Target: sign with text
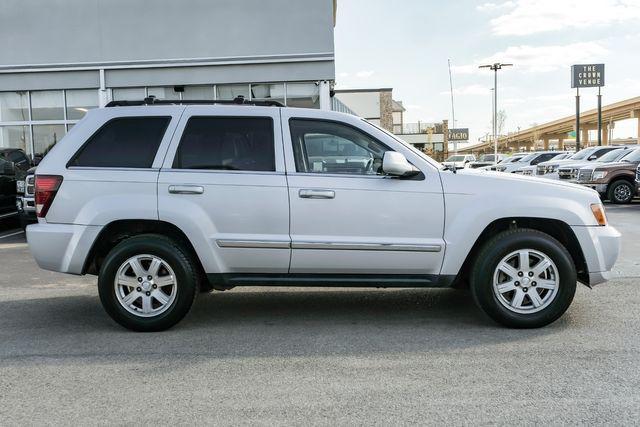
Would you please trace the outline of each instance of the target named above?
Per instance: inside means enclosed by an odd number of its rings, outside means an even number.
[[[599,87],[604,86],[605,79],[604,72],[605,64],[579,64],[577,65],[572,65],[572,75],[571,86],[572,88],[595,87]]]
[[[469,128],[451,128],[453,129],[449,129],[448,138],[449,141],[468,141],[469,137]]]

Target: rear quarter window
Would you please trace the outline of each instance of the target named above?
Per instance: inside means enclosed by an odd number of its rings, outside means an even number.
[[[157,151],[162,140],[171,117],[123,117],[110,120],[94,133],[80,149],[68,164],[68,166],[92,167],[151,168]]]

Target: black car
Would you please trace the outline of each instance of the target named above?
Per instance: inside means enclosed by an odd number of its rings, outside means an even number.
[[[17,181],[24,181],[28,171],[32,165],[31,161],[21,149],[11,148],[0,148],[0,220],[13,216],[17,213],[16,203],[17,187]]]

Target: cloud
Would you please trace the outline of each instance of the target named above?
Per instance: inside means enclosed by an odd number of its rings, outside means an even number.
[[[473,85],[464,86],[456,88],[455,87],[453,91],[454,95],[464,96],[469,95],[473,96],[478,95],[488,95],[491,91],[490,89],[482,85],[472,84]],[[452,93],[449,91],[441,92],[441,95],[449,95]]]
[[[364,71],[359,71],[356,73],[356,77],[361,78],[367,78],[371,77],[374,73],[374,71],[368,70],[362,70]]]
[[[489,2],[476,6],[476,10],[483,12],[487,12],[499,10],[507,8],[515,7],[515,3],[512,1],[506,1],[502,3],[495,3]]]
[[[342,72],[338,74],[339,77],[344,78],[348,77],[349,75],[350,74],[346,72]]]
[[[538,33],[556,31],[573,28],[587,28],[625,22],[633,22],[640,19],[640,1],[634,0],[518,0],[510,11],[495,18],[490,21],[491,32],[495,35],[503,36],[514,35],[528,35]]]
[[[473,74],[479,72],[478,65],[498,63],[513,63],[518,70],[529,72],[549,72],[568,67],[572,64],[598,61],[608,54],[608,50],[600,42],[582,42],[565,45],[545,46],[533,46],[527,45],[513,46],[489,56],[476,61],[472,64],[451,67],[453,72],[459,74]]]

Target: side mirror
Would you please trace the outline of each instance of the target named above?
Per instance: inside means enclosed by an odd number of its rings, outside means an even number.
[[[588,157],[588,161],[592,161],[597,159],[598,158],[595,154],[593,155],[592,155]]]
[[[384,153],[382,169],[385,174],[393,176],[404,177],[411,177],[419,174],[421,172],[409,163],[404,155],[398,152],[388,151]]]

